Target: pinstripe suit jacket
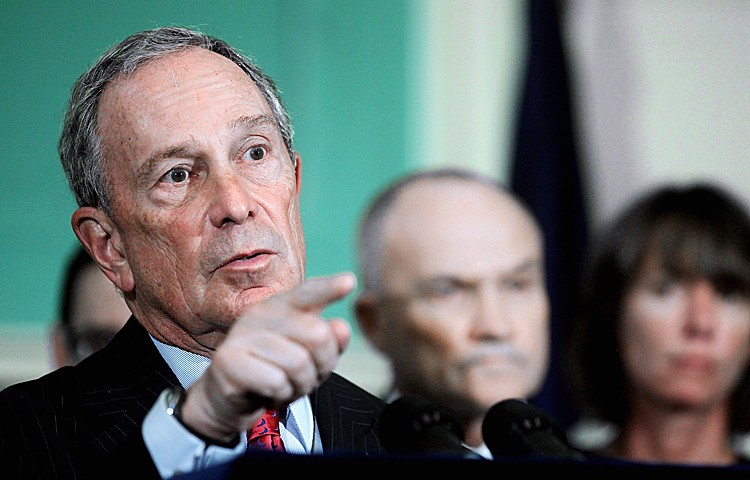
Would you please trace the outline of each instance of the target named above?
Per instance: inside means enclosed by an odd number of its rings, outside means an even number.
[[[0,478],[84,479],[112,474],[119,478],[122,474],[137,473],[140,480],[159,476],[143,441],[140,428],[145,416],[163,389],[178,384],[178,380],[151,341],[146,330],[132,317],[109,345],[74,367],[63,367],[38,379],[13,385],[0,392]],[[334,374],[310,396],[325,452],[370,455],[383,453],[376,431],[376,421],[385,404],[381,400],[343,378]]]

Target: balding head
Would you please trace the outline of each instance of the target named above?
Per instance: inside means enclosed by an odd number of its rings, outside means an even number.
[[[357,300],[357,317],[367,339],[390,360],[395,388],[401,393],[419,395],[450,408],[460,417],[466,430],[475,432],[474,444],[481,441],[480,422],[490,406],[506,398],[531,396],[540,388],[547,370],[549,306],[544,275],[543,242],[537,222],[518,199],[488,178],[464,170],[431,170],[406,178],[388,188],[374,201],[363,222],[360,234],[360,256],[364,287]]]
[[[438,229],[443,236],[445,234],[440,222],[447,219],[472,224],[475,220],[472,216],[475,212],[487,213],[481,197],[483,192],[500,208],[494,212],[499,216],[509,215],[508,222],[517,221],[534,230],[538,242],[542,244],[541,228],[527,207],[511,192],[491,178],[470,170],[454,168],[440,168],[420,171],[408,175],[389,185],[374,198],[361,221],[358,238],[360,279],[364,289],[378,291],[382,289],[381,263],[384,259],[383,253],[389,234],[407,234],[410,230],[419,232],[419,223],[412,222],[413,219],[427,219],[428,226]],[[457,215],[440,212],[440,208],[447,208]],[[403,231],[398,230],[406,224],[411,224],[411,229],[407,225]],[[456,198],[468,193],[464,198]]]

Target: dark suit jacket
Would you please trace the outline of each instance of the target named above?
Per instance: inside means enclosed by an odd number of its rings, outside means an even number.
[[[160,354],[147,333],[135,318],[131,318],[108,346],[73,367],[63,367],[40,378],[11,386],[0,392],[0,470],[2,478],[98,478],[105,474],[139,473],[138,479],[160,478],[141,436],[141,424],[162,390],[179,382]],[[317,420],[325,453],[347,452],[358,455],[370,455],[384,453],[377,436],[376,421],[386,403],[334,373],[311,396],[313,410]]]

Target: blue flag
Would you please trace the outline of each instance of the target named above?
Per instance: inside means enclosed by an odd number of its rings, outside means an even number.
[[[556,0],[528,0],[529,44],[522,98],[519,108],[513,158],[511,165],[511,187],[528,205],[539,220],[546,239],[545,252],[547,277],[551,311],[551,345],[549,374],[542,390],[533,402],[553,416],[565,427],[569,426],[576,414],[564,377],[562,362],[562,338],[570,321],[577,290],[582,260],[588,242],[587,219],[576,145],[575,126],[572,116],[567,68]]]

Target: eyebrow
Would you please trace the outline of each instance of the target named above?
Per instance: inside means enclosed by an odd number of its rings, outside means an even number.
[[[192,141],[188,140],[179,144],[171,146],[158,151],[149,157],[138,169],[136,173],[137,183],[145,181],[152,170],[155,164],[166,158],[181,157],[186,158],[194,156],[197,149],[196,144]],[[268,114],[250,115],[242,115],[233,120],[229,125],[230,129],[251,129],[261,127],[264,129],[277,127],[274,117]]]
[[[259,127],[270,127],[275,128],[277,124],[273,116],[268,114],[261,114],[252,116],[244,115],[240,116],[230,123],[230,128],[234,129],[239,128],[247,128],[249,129]]]
[[[515,267],[508,272],[512,274],[515,273],[523,273],[528,271],[541,270],[542,263],[539,258],[531,258],[520,264]]]
[[[529,273],[541,272],[543,274],[541,267],[541,260],[534,258],[530,258],[506,271],[501,272],[502,278],[512,277],[515,275],[521,275]],[[442,273],[431,277],[425,278],[422,286],[429,286],[437,282],[452,281],[464,283],[469,283],[473,282],[473,275],[469,273],[468,277],[464,276],[463,273]]]

